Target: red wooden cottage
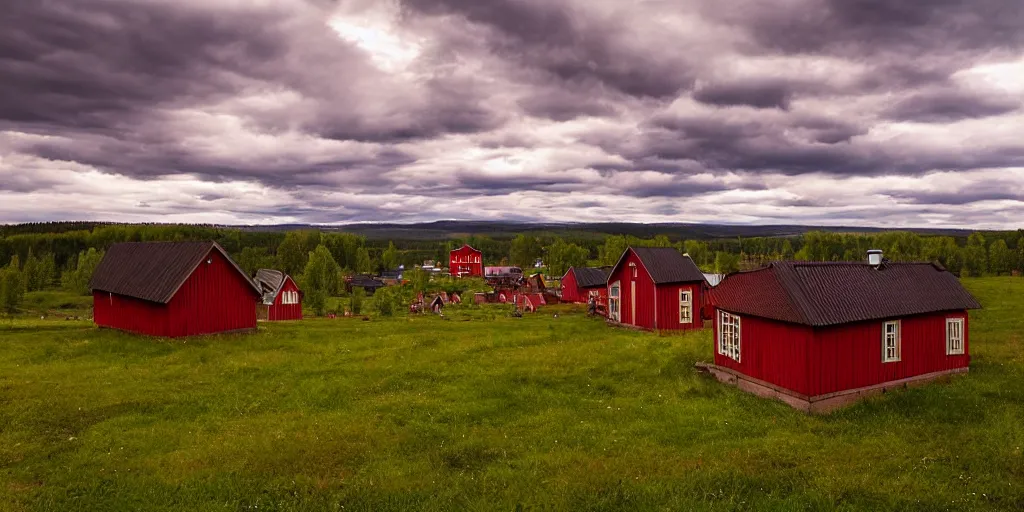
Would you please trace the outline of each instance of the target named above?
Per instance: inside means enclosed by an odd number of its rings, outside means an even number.
[[[865,395],[948,374],[967,372],[970,359],[967,310],[981,307],[953,275],[937,265],[914,263],[818,263],[778,262],[759,270],[731,274],[711,292],[711,308],[714,312],[715,357],[709,368],[718,378],[760,395],[778,398],[801,410],[826,412]]]
[[[258,319],[271,321],[298,320],[303,319],[302,308],[302,293],[293,279],[288,275],[280,271],[269,269],[261,269],[257,271],[255,279],[263,293],[263,301],[258,307]]]
[[[609,321],[647,329],[662,330],[680,330],[699,329],[704,327],[700,313],[706,289],[706,285],[703,274],[689,257],[672,248],[631,247],[626,250],[612,269],[607,280]]]
[[[450,252],[449,271],[451,276],[458,277],[483,277],[484,271],[482,256],[482,252],[473,248],[467,244]]]
[[[176,337],[236,331],[250,331],[256,329],[256,306],[262,295],[260,289],[216,242],[143,242],[116,244],[110,247],[95,271],[90,284],[94,300],[94,320],[97,325],[146,335]]]
[[[607,303],[607,269],[583,267],[571,267],[560,281],[561,297],[562,302],[581,303],[587,303],[591,297],[597,298],[598,303]]]

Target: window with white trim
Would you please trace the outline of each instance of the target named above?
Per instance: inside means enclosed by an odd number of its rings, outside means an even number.
[[[882,348],[883,358],[883,362],[895,362],[900,361],[901,355],[901,322],[897,320],[895,321],[888,321],[883,323],[883,343]]]
[[[718,318],[718,354],[731,358],[738,362],[741,360],[741,337],[740,316],[723,311],[719,311]]]
[[[946,321],[946,351],[947,355],[961,355],[965,353],[964,340],[964,318],[948,318]]]
[[[692,292],[689,290],[681,290],[679,293],[679,322],[682,324],[693,324],[692,311]]]
[[[609,288],[609,316],[615,321],[620,321],[620,316],[619,308],[620,306],[620,283],[616,280]]]

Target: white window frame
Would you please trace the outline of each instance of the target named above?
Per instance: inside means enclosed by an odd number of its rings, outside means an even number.
[[[718,354],[734,360],[741,363],[741,316],[719,310],[717,320],[718,324],[717,349]]]
[[[947,318],[946,323],[946,355],[961,355],[965,354],[964,332],[964,325],[965,323],[963,318]]]
[[[901,353],[902,337],[901,320],[883,321],[882,330],[882,362],[885,363],[901,361]]]
[[[621,281],[614,281],[609,287],[609,300],[608,308],[609,317],[616,322],[620,321],[621,315]]]
[[[692,294],[692,290],[679,290],[679,322],[682,324],[693,324]]]

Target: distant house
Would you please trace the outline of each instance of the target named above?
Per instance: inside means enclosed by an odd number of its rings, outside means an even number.
[[[299,320],[303,319],[302,308],[302,293],[293,279],[288,275],[278,270],[266,269],[259,269],[256,274],[255,280],[263,292],[263,299],[257,310],[257,316],[259,320],[277,321],[292,320]]]
[[[357,274],[345,279],[345,283],[346,289],[350,294],[354,288],[361,288],[369,295],[375,294],[376,290],[385,286],[384,282],[372,276],[360,274]]]
[[[449,272],[454,277],[483,277],[484,271],[482,256],[482,252],[468,245],[464,245],[457,249],[450,251]]]
[[[562,302],[585,303],[592,297],[604,303],[607,299],[607,275],[610,268],[571,267],[561,279],[561,298]]]
[[[256,305],[262,298],[262,290],[228,255],[216,242],[138,242],[115,244],[109,248],[94,273],[90,283],[94,301],[94,320],[97,325],[152,336],[177,337],[252,330],[256,328]]]
[[[699,329],[703,327],[701,311],[707,287],[703,274],[689,257],[672,248],[629,247],[610,271],[607,282],[608,296],[608,313],[610,321],[646,329],[659,330],[680,330]]]
[[[981,307],[955,277],[940,266],[926,263],[821,263],[777,262],[758,270],[731,274],[711,292],[711,306],[715,319],[715,364],[708,366],[718,378],[760,395],[779,398],[793,406],[807,411],[826,411],[872,393],[949,374],[967,372],[970,360],[967,310]]]
[[[381,272],[379,276],[380,280],[382,281],[387,285],[398,285],[402,284],[404,276],[404,266],[399,266],[397,269],[387,270]]]

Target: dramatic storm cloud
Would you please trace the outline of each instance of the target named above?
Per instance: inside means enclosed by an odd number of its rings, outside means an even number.
[[[899,2],[883,0],[649,0],[640,2],[601,0],[10,0],[0,22],[0,222],[72,219],[254,223],[385,221],[410,222],[446,219],[842,224],[888,226],[1017,227],[1024,204],[1024,5],[1018,0]]]

